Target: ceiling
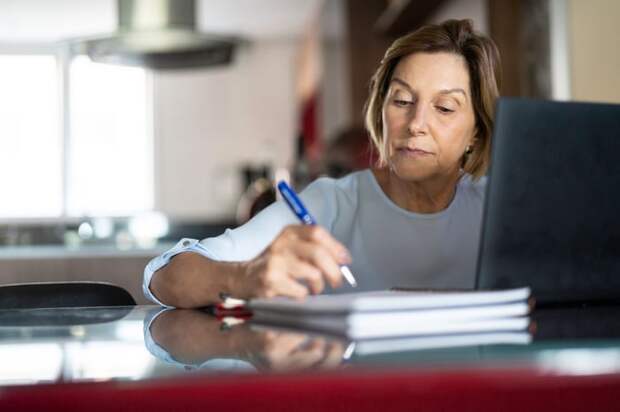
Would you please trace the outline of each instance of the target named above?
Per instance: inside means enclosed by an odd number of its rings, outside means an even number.
[[[117,0],[0,0],[0,44],[39,43],[51,43],[62,39],[106,33],[116,30],[117,21],[116,12]],[[295,38],[300,36],[309,22],[318,15],[324,0],[198,0],[198,25],[201,31],[236,34],[251,39],[262,39]]]

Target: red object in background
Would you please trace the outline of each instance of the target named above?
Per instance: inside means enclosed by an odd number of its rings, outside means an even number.
[[[620,374],[585,376],[560,376],[541,372],[534,368],[408,370],[404,369],[387,372],[356,369],[337,372],[311,373],[300,375],[191,375],[170,379],[134,382],[112,382],[6,387],[0,389],[0,411],[118,411],[200,411],[219,410],[242,411],[367,411],[503,411],[617,411],[620,386]]]
[[[318,106],[319,102],[318,93],[315,93],[304,102],[301,109],[301,133],[303,137],[304,145],[304,152],[311,162],[318,160],[321,156],[323,147],[318,125]]]
[[[298,147],[297,162],[303,157],[310,167],[309,173],[312,179],[323,173],[333,177],[339,177],[350,172],[371,167],[377,165],[378,155],[371,143],[365,128],[360,126],[353,126],[342,130],[330,140],[326,147],[320,132],[319,123],[319,93],[315,93],[304,102],[301,108],[301,117],[300,134],[302,141],[302,148]]]
[[[353,126],[346,129],[341,130],[329,143],[325,152],[324,163],[325,170],[329,176],[336,177],[340,177],[351,172],[364,169],[377,165],[378,154],[370,140],[367,130],[363,127],[359,126]]]

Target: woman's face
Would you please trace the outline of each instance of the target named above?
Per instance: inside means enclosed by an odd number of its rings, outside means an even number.
[[[404,180],[420,182],[439,177],[453,176],[459,172],[462,157],[468,146],[473,144],[475,133],[475,120],[470,91],[470,80],[464,59],[456,54],[442,52],[440,53],[415,53],[402,58],[396,67],[390,82],[382,113],[383,127],[388,165],[395,174]]]

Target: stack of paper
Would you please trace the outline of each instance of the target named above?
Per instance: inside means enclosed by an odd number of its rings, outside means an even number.
[[[412,336],[525,331],[529,324],[529,288],[507,290],[491,291],[388,291],[330,295],[311,296],[301,301],[283,298],[251,300],[248,305],[253,312],[253,322],[313,330],[343,336],[355,340]]]

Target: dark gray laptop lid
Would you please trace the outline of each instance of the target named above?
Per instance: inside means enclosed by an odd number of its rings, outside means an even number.
[[[478,267],[477,288],[506,288],[530,285],[538,302],[582,301],[620,298],[620,105],[554,102],[522,99],[500,99],[497,107],[491,168],[489,175]]]

